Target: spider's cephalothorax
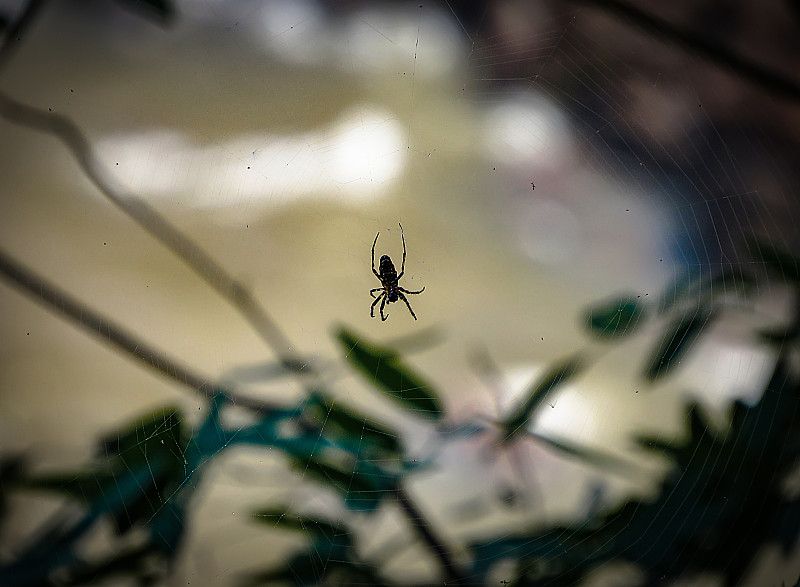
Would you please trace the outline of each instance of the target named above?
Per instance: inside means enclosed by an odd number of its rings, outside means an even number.
[[[414,320],[418,319],[404,294],[418,294],[424,291],[425,287],[418,291],[409,291],[399,286],[399,279],[404,275],[404,265],[406,257],[406,249],[402,225],[400,225],[403,245],[403,254],[400,273],[398,275],[389,255],[380,256],[379,273],[375,268],[375,247],[380,233],[376,234],[372,249],[372,271],[380,281],[383,287],[371,289],[370,294],[375,300],[371,306],[371,317],[374,317],[374,308],[380,302],[380,314],[383,322],[389,317],[383,313],[385,304],[395,302],[400,298],[406,304]],[[381,292],[376,297],[375,292]]]

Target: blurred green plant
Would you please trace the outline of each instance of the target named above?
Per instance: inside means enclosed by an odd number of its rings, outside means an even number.
[[[0,253],[0,271],[5,279],[102,340],[202,395],[206,403],[206,418],[193,430],[176,407],[164,407],[138,418],[101,439],[96,457],[85,468],[45,474],[32,472],[22,455],[6,455],[0,463],[0,524],[7,519],[10,492],[47,491],[74,503],[79,513],[59,513],[0,566],[1,585],[78,585],[124,577],[146,586],[164,580],[178,555],[191,520],[191,505],[209,462],[238,444],[281,451],[297,478],[339,498],[349,518],[337,520],[307,515],[272,503],[254,514],[255,521],[271,531],[300,531],[308,543],[282,565],[241,578],[245,584],[388,584],[379,561],[365,560],[357,546],[356,518],[375,514],[390,499],[398,504],[423,545],[439,562],[447,584],[484,584],[499,564],[514,562],[503,583],[517,585],[568,585],[587,577],[597,565],[614,560],[636,564],[648,584],[697,572],[716,571],[731,585],[740,580],[765,544],[777,543],[785,554],[796,546],[800,532],[800,497],[787,491],[785,481],[800,463],[800,393],[797,373],[789,367],[800,340],[800,259],[777,246],[753,239],[747,247],[767,274],[794,288],[794,314],[786,326],[759,333],[761,342],[774,350],[777,359],[773,374],[757,404],[734,403],[727,433],[714,432],[696,405],[687,406],[687,437],[674,443],[652,438],[638,439],[641,448],[667,457],[674,465],[653,499],[630,501],[612,512],[594,511],[580,525],[539,528],[484,538],[468,545],[468,561],[456,565],[436,530],[403,489],[406,478],[429,466],[408,455],[400,431],[339,401],[308,362],[284,350],[291,347],[276,324],[241,283],[134,194],[119,194],[104,177],[87,138],[71,120],[15,101],[0,92],[0,112],[6,119],[59,137],[100,192],[178,256],[243,315],[279,358],[273,373],[302,379],[305,396],[293,406],[268,405],[204,379],[46,282],[6,255]],[[432,454],[455,436],[493,431],[501,448],[527,437],[600,469],[626,470],[628,463],[566,439],[549,438],[530,429],[539,408],[581,373],[587,361],[579,353],[551,366],[526,389],[519,404],[496,422],[447,425],[446,408],[432,384],[395,351],[342,327],[334,333],[346,360],[365,385],[432,430]],[[758,275],[732,265],[724,271],[684,276],[666,289],[656,308],[630,295],[602,302],[585,314],[585,325],[598,339],[611,344],[637,334],[645,323],[657,319],[667,324],[642,371],[651,382],[669,377],[693,349],[710,324],[723,316],[726,301],[758,293]],[[3,18],[0,66],[5,64],[45,2],[30,0],[18,18]],[[168,0],[119,0],[166,25],[175,12]],[[102,555],[84,553],[84,539],[104,521],[109,522],[116,535]],[[223,424],[223,413],[235,406],[254,415],[253,423],[231,429]]]
[[[685,440],[639,439],[640,447],[667,457],[674,465],[652,500],[631,501],[612,512],[597,511],[577,526],[541,527],[469,543],[470,566],[455,566],[431,525],[402,492],[404,478],[429,465],[407,455],[400,431],[339,401],[322,385],[294,406],[252,408],[256,422],[232,429],[223,425],[223,412],[233,405],[228,391],[209,395],[207,416],[195,430],[188,429],[178,408],[164,407],[102,438],[93,466],[49,475],[29,473],[21,457],[7,457],[0,468],[0,498],[12,491],[42,490],[59,493],[81,505],[85,514],[75,523],[56,522],[0,570],[0,585],[75,585],[118,575],[133,577],[144,584],[160,579],[171,568],[189,523],[189,506],[207,463],[237,444],[280,449],[303,481],[339,496],[347,510],[373,515],[387,496],[404,500],[420,537],[440,559],[452,584],[484,584],[499,562],[515,560],[513,574],[504,580],[513,585],[571,584],[588,576],[597,565],[613,560],[633,563],[652,581],[700,572],[717,571],[730,586],[739,582],[764,544],[777,543],[785,554],[796,546],[800,532],[800,499],[787,495],[783,482],[800,460],[800,395],[797,375],[789,369],[789,351],[798,349],[796,335],[769,340],[779,358],[761,399],[751,407],[736,401],[727,433],[714,432],[696,404],[687,407],[688,432]],[[626,471],[630,464],[566,439],[549,438],[530,429],[535,415],[550,397],[580,374],[587,361],[579,353],[558,362],[532,381],[519,403],[496,423],[445,425],[445,409],[435,389],[394,350],[375,343],[343,326],[334,331],[346,360],[362,382],[439,435],[439,448],[452,436],[496,429],[499,446],[526,437],[600,469]],[[271,505],[253,514],[257,521],[276,531],[301,531],[309,544],[280,565],[242,578],[243,584],[389,584],[377,561],[364,560],[355,546],[357,532],[346,519],[330,520]],[[603,340],[619,340],[632,334],[631,320],[660,319],[666,326],[644,373],[651,378],[668,376],[691,348],[712,313],[720,313],[729,290],[719,287],[717,295],[677,296],[654,312],[629,297],[602,303],[588,313],[587,328]],[[109,519],[121,541],[105,556],[90,558],[81,555],[81,539],[102,519]],[[607,326],[624,313],[625,332],[609,336]],[[294,378],[301,372],[278,365],[271,372]],[[764,266],[785,276],[786,261]],[[134,528],[146,529],[135,541],[129,537]],[[686,279],[684,292],[697,284]]]
[[[703,572],[716,572],[725,578],[727,586],[739,584],[754,557],[766,543],[778,543],[785,556],[796,546],[800,532],[800,498],[789,499],[781,483],[800,460],[800,398],[796,377],[789,373],[785,359],[780,361],[760,401],[751,407],[737,401],[732,412],[730,429],[724,434],[714,433],[697,405],[687,407],[688,439],[676,442],[644,437],[638,441],[643,448],[663,454],[673,462],[672,472],[666,477],[653,500],[630,501],[617,510],[572,527],[558,526],[472,543],[475,566],[473,575],[481,585],[496,562],[510,559],[518,562],[511,585],[573,584],[588,575],[599,564],[613,560],[634,563],[645,575],[643,585]]]

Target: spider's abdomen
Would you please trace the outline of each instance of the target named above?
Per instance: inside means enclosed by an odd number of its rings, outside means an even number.
[[[379,273],[381,277],[381,281],[385,283],[391,283],[396,281],[397,277],[397,272],[389,256],[384,254],[380,259],[379,268]]]

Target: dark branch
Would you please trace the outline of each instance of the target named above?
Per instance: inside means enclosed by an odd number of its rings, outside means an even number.
[[[91,145],[80,129],[66,116],[42,110],[17,102],[0,91],[0,115],[8,121],[30,128],[46,132],[59,138],[73,155],[84,172],[102,194],[188,265],[208,284],[233,305],[273,351],[284,365],[296,371],[298,365],[303,364],[299,356],[290,350],[292,346],[275,322],[249,292],[247,288],[228,274],[225,269],[193,242],[158,214],[146,201],[117,185],[105,175],[103,166],[94,154]],[[306,366],[307,372],[313,374],[312,367]]]
[[[650,33],[696,54],[736,74],[773,94],[781,96],[800,103],[800,84],[778,73],[727,48],[711,42],[696,33],[681,28],[625,2],[618,0],[577,0],[618,17]]]
[[[447,578],[448,584],[462,584],[463,578],[458,569],[452,560],[447,550],[433,533],[429,524],[402,487],[398,487],[396,491],[397,500],[402,510],[421,538],[430,548],[441,563]]]
[[[316,372],[289,349],[293,347],[275,322],[244,286],[233,278],[203,250],[165,220],[141,198],[116,185],[107,177],[88,140],[75,123],[65,116],[42,110],[17,102],[0,91],[0,115],[8,121],[56,136],[65,144],[87,176],[102,194],[180,258],[214,289],[236,308],[290,371],[299,376],[298,365],[302,365],[306,373],[316,376]],[[218,387],[141,341],[110,320],[94,312],[53,285],[48,283],[0,251],[0,273],[16,286],[40,301],[50,309],[66,316],[84,329],[128,354],[146,362],[152,368],[208,397],[219,392],[226,393],[237,405],[260,411],[269,410],[271,406]],[[437,540],[428,524],[411,500],[402,489],[398,489],[397,496],[402,510],[421,537],[439,559],[450,582],[460,582],[460,575],[444,546]],[[28,27],[45,0],[31,0],[24,15],[14,24],[0,47],[0,67],[8,60],[23,29]]]
[[[153,369],[209,398],[218,393],[224,393],[237,405],[261,412],[276,408],[260,401],[237,394],[233,391],[219,386],[179,364],[179,362],[144,342],[109,319],[94,311],[56,286],[41,278],[0,250],[0,274],[12,284],[41,303],[52,311],[66,318],[104,342],[143,362]]]
[[[0,42],[0,69],[8,62],[21,41],[25,32],[33,23],[40,10],[45,6],[47,0],[29,0],[23,12],[9,27],[4,33],[2,42]]]

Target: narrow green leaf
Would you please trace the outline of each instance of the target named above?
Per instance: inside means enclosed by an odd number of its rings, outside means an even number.
[[[113,475],[106,469],[96,470],[79,470],[53,474],[48,474],[33,476],[21,482],[21,487],[38,490],[50,491],[67,495],[76,500],[85,504],[90,505],[103,497],[105,489],[114,479]]]
[[[8,493],[11,489],[21,485],[27,469],[25,459],[20,455],[15,455],[11,454],[0,458],[0,526],[3,522],[7,511],[7,499]]]
[[[122,6],[129,10],[137,13],[146,18],[150,18],[162,26],[171,24],[175,15],[175,10],[171,2],[167,0],[117,0]]]
[[[796,282],[800,282],[800,259],[786,250],[773,244],[759,238],[756,237],[749,239],[748,244],[755,257],[766,265],[766,269],[772,273],[778,275],[785,281]]]
[[[789,325],[791,326],[760,330],[756,333],[762,341],[770,345],[781,347],[786,344],[789,344],[797,340],[800,336],[800,326],[796,325]]]
[[[28,488],[62,492],[84,503],[98,514],[105,513],[112,516],[118,533],[123,534],[135,524],[152,521],[167,499],[182,482],[186,475],[183,457],[186,440],[183,436],[181,417],[177,410],[168,408],[159,410],[116,433],[108,435],[102,444],[101,458],[92,466],[83,470],[37,476],[26,480],[24,486]]]
[[[740,297],[745,297],[757,286],[757,281],[754,275],[740,266],[732,265],[721,270],[707,271],[696,274],[688,274],[680,276],[664,289],[658,310],[663,313],[679,302],[684,301],[697,305],[699,300],[705,300],[724,295],[735,294]]]
[[[336,436],[348,438],[359,445],[370,447],[383,454],[384,458],[400,458],[402,454],[402,448],[399,441],[399,434],[395,431],[362,415],[357,411],[343,405],[329,400],[319,393],[315,393],[311,398],[308,404],[307,413],[314,418],[318,425],[322,428]]]
[[[712,311],[707,307],[701,306],[671,322],[669,327],[659,343],[658,347],[653,354],[645,374],[651,380],[656,380],[666,375],[679,364],[693,345],[698,337],[707,326],[711,324],[714,316]]]
[[[373,566],[351,560],[351,551],[336,545],[314,544],[306,551],[296,554],[283,564],[268,570],[246,575],[239,587],[248,587],[282,585],[289,585],[299,587],[310,587],[320,585],[359,585],[379,587],[387,584],[376,574]]]
[[[102,442],[102,451],[101,456],[117,456],[129,467],[141,463],[146,463],[153,452],[169,452],[175,456],[175,460],[182,461],[183,428],[180,413],[176,408],[168,407],[156,411],[138,420],[120,431],[108,434]]]
[[[538,407],[544,403],[550,393],[573,378],[582,368],[581,359],[576,355],[556,365],[540,377],[536,379],[523,395],[526,398],[519,407],[510,414],[501,424],[504,431],[504,440],[507,441],[526,429],[528,423]]]
[[[319,518],[290,513],[284,508],[277,508],[273,507],[257,511],[251,515],[258,522],[267,526],[299,532],[305,536],[311,534],[318,538],[323,538],[330,541],[335,537],[342,538],[350,534],[345,524]]]
[[[441,404],[432,387],[418,374],[405,365],[393,350],[368,342],[347,328],[342,327],[337,330],[336,336],[344,350],[346,359],[371,383],[386,393],[392,399],[406,409],[412,411],[416,415],[438,420],[444,416]]]
[[[628,296],[602,303],[590,310],[587,315],[586,322],[587,328],[595,335],[602,338],[620,338],[632,333],[640,323],[645,311],[644,306],[640,305],[633,296]]]
[[[307,477],[335,490],[344,497],[345,505],[352,509],[362,511],[371,511],[375,509],[388,491],[393,490],[396,486],[396,478],[385,474],[369,463],[361,463],[354,466],[328,459],[323,461],[315,455],[309,458],[293,459],[293,466],[303,477]]]
[[[530,436],[538,440],[560,452],[595,466],[602,469],[612,470],[616,472],[627,476],[639,470],[634,464],[622,458],[574,443],[566,439],[556,439],[536,433],[531,433]]]
[[[152,544],[146,543],[141,545],[123,548],[109,556],[90,563],[79,563],[65,573],[60,585],[84,585],[102,583],[104,579],[107,584],[114,584],[113,579],[117,579],[117,583],[138,579],[135,583],[143,585],[153,583],[154,569],[158,568],[158,554]]]

